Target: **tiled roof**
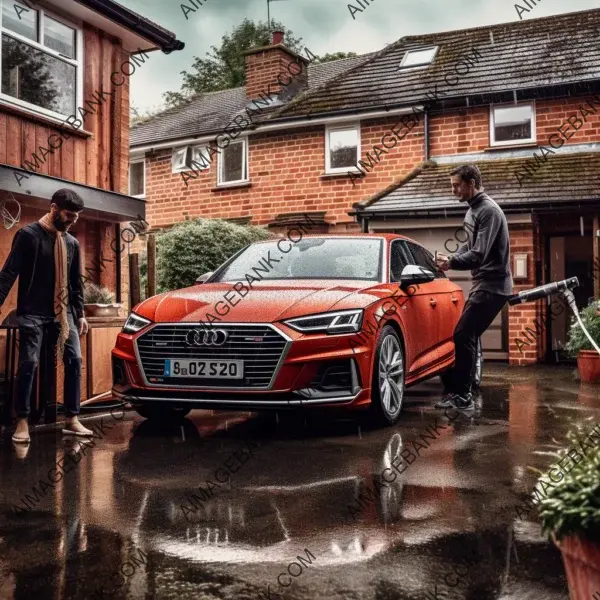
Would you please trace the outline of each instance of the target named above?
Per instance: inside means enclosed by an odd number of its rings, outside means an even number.
[[[427,100],[437,87],[440,98],[446,98],[497,92],[509,92],[522,89],[600,79],[600,8],[541,18],[455,31],[405,37],[387,47],[361,66],[350,71],[316,92],[307,91],[278,112],[278,116],[292,116],[353,109],[357,110],[386,105],[409,105]],[[397,70],[407,50],[427,48],[438,45],[439,49],[432,63],[427,67],[408,70]],[[466,56],[470,56],[470,70],[463,62],[455,72],[455,66]],[[480,57],[472,54],[474,48]]]
[[[302,213],[284,213],[278,214],[272,222],[268,224],[268,227],[296,226],[308,220],[313,224],[322,225],[327,225],[328,223],[325,219],[326,211],[306,211]]]
[[[243,110],[248,102],[244,86],[231,89],[199,95],[181,107],[168,110],[145,122],[131,128],[131,146],[153,143],[200,135],[217,133],[227,126],[235,115]],[[308,66],[308,80],[309,90],[324,84],[341,73],[369,59],[371,54]],[[264,113],[271,112],[263,109]]]
[[[515,171],[523,162],[524,158],[486,160],[475,162],[482,174],[485,191],[502,207],[526,207],[537,205],[551,206],[561,204],[574,204],[595,201],[600,203],[600,152],[573,153],[551,156],[535,172],[532,177],[524,180],[521,187],[515,176]],[[420,214],[428,212],[444,213],[464,209],[452,195],[450,185],[450,173],[458,164],[439,164],[429,160],[402,180],[363,202],[355,204],[357,211],[378,214]]]
[[[408,106],[429,101],[436,95],[440,100],[495,93],[511,94],[519,90],[535,90],[544,86],[600,81],[600,9],[595,9],[471,29],[405,37],[378,52],[308,67],[309,88],[286,105],[261,111],[256,121],[274,121],[324,113],[334,114],[340,111],[359,111],[395,106]],[[131,143],[132,147],[187,137],[220,133],[228,124],[234,115],[244,110],[247,102],[244,88],[239,88],[205,94],[192,100],[185,106],[170,110],[132,128]],[[433,47],[439,48],[433,62],[427,67],[399,71],[398,67],[407,50]]]

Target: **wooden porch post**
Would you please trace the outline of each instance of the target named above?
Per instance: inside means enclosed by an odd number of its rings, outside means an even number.
[[[130,310],[133,310],[133,307],[140,302],[140,285],[139,262],[137,253],[133,253],[129,255],[129,267],[130,289],[130,295],[131,305]]]
[[[148,234],[147,247],[147,293],[149,298],[156,295],[156,241],[155,234],[151,233]]]

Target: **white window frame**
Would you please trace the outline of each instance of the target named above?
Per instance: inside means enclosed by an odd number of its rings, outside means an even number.
[[[437,56],[439,50],[439,46],[430,46],[428,47],[411,49],[406,51],[400,63],[399,70],[404,70],[421,69],[427,67],[432,64]],[[432,57],[428,62],[416,64],[417,65],[404,66],[408,59],[411,53],[422,52],[429,50],[434,50]]]
[[[534,101],[514,104],[515,103],[509,103],[490,105],[489,126],[490,146],[496,147],[507,146],[512,146],[536,143],[536,106]],[[521,108],[526,106],[530,107],[532,116],[531,121],[531,128],[532,136],[528,139],[517,140],[497,141],[495,139],[495,110],[501,108]]]
[[[75,106],[73,113],[65,115],[28,102],[3,93],[1,89],[1,80],[0,83],[0,104],[17,106],[31,113],[40,114],[64,122],[66,118],[73,115],[77,116],[77,110],[83,103],[84,61],[83,30],[81,26],[43,7],[30,8],[21,1],[17,0],[0,0],[0,74],[2,70],[2,63],[1,38],[5,35],[76,67],[76,91]],[[2,22],[2,16],[3,3],[18,4],[28,11],[35,10],[38,14],[38,25],[41,42],[37,42],[3,27]],[[75,30],[76,59],[69,59],[58,52],[43,45],[44,37],[44,23],[45,15]]]
[[[130,196],[136,198],[146,198],[146,161],[145,156],[141,158],[131,159],[129,164],[128,183],[128,191]],[[143,162],[143,193],[140,195],[131,195],[131,168],[133,164],[138,164]]]
[[[360,122],[355,122],[342,125],[326,125],[325,132],[325,174],[333,174],[353,172],[359,172],[358,163],[361,157],[361,126]],[[330,145],[330,133],[337,131],[350,130],[351,128],[357,131],[357,153],[355,166],[331,168]]]
[[[241,137],[227,145],[219,155],[218,162],[218,176],[217,187],[226,187],[249,183],[249,158],[248,137]],[[228,148],[239,143],[243,143],[243,158],[242,179],[234,181],[223,181],[224,154]]]
[[[189,145],[173,148],[171,160],[172,170],[172,174],[192,171],[201,171],[208,170],[212,161],[210,156],[209,145],[205,144],[199,145]],[[204,153],[209,162],[209,166],[205,167],[188,166],[185,162],[189,149],[192,153],[192,160],[194,160],[194,151],[199,150]],[[175,160],[176,155],[183,152],[184,163],[176,165]]]

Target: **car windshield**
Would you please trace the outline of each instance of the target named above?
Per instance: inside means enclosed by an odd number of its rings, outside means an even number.
[[[269,280],[280,279],[352,279],[379,280],[382,249],[382,239],[352,238],[304,238],[295,243],[287,239],[283,239],[251,245],[235,259],[211,281],[242,281],[250,277]]]

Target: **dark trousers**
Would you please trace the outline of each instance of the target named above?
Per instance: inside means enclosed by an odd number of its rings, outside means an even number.
[[[52,317],[44,317],[32,315],[18,316],[19,334],[19,362],[17,376],[17,402],[16,410],[18,418],[28,418],[30,411],[30,400],[36,369],[39,365],[42,343],[46,343],[52,356],[58,340],[59,330],[59,322]],[[80,414],[80,388],[82,356],[78,332],[71,311],[68,315],[69,329],[69,336],[65,343],[64,353],[62,358],[64,365],[64,400],[66,417],[70,417]]]
[[[477,341],[487,329],[504,306],[507,301],[507,296],[485,291],[475,291],[469,296],[454,332],[455,354],[455,365],[451,372],[451,392],[465,396],[470,393],[476,365],[477,353]]]

